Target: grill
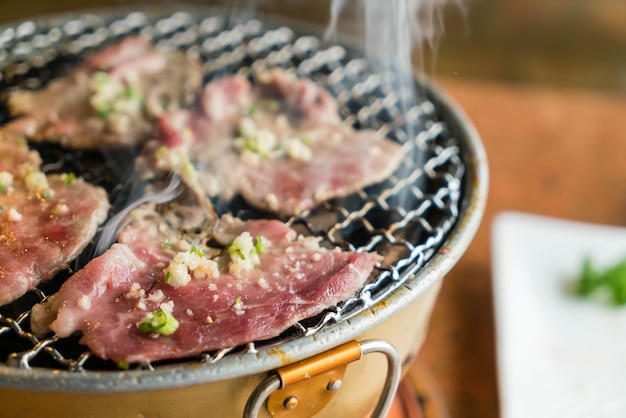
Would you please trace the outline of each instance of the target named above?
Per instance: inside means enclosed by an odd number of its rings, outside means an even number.
[[[359,325],[359,315],[395,294],[421,293],[437,278],[435,270],[446,271],[453,260],[433,261],[437,253],[456,252],[448,249],[450,236],[466,208],[465,186],[474,179],[468,177],[468,165],[475,166],[473,151],[458,137],[468,133],[452,111],[441,107],[443,99],[425,83],[412,81],[417,91],[417,100],[394,73],[362,58],[357,49],[348,42],[329,46],[316,30],[297,32],[294,27],[306,27],[271,18],[237,20],[211,8],[153,14],[133,11],[119,11],[56,17],[8,26],[0,31],[0,91],[7,91],[15,87],[36,89],[75,64],[85,53],[115,39],[139,32],[148,35],[156,44],[198,55],[204,64],[205,82],[236,72],[244,74],[265,67],[282,67],[314,80],[328,89],[338,101],[342,118],[353,127],[379,130],[388,138],[404,145],[405,156],[399,169],[388,179],[345,198],[331,200],[314,209],[284,220],[300,232],[320,237],[325,244],[357,251],[375,251],[386,257],[357,295],[317,316],[298,323],[278,337],[175,362],[162,362],[139,366],[138,376],[127,383],[159,387],[166,378],[176,377],[174,385],[178,385],[202,366],[205,382],[235,375],[242,359],[253,355],[259,371],[276,366],[276,360],[265,354],[277,347],[295,347],[304,355],[323,344],[334,331],[352,336],[369,325]],[[112,382],[98,380],[105,373],[121,373],[114,364],[98,359],[77,342],[80,337],[37,339],[29,330],[30,307],[56,291],[72,271],[66,271],[13,303],[0,308],[0,384],[27,388],[24,371],[42,381],[77,388],[80,384],[71,375],[86,377],[95,388],[112,389]],[[126,152],[95,153],[82,151],[72,152],[47,143],[32,146],[41,153],[46,172],[73,172],[107,189],[117,207],[128,197],[133,154]],[[217,207],[218,211],[255,218],[262,215],[236,198],[231,203]],[[388,316],[401,308],[390,303]],[[0,115],[5,122],[8,118],[8,112],[2,107]]]

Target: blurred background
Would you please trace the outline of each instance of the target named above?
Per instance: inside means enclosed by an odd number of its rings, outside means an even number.
[[[452,0],[439,13],[446,31],[438,41],[435,51],[426,51],[428,60],[427,73],[447,76],[495,79],[519,82],[533,82],[598,89],[626,89],[626,2],[619,0]],[[159,1],[117,0],[24,0],[3,3],[0,22],[20,20],[31,16],[114,5],[127,6],[159,3]],[[237,4],[241,9],[252,3],[261,10],[269,10],[307,19],[323,25],[328,21],[328,8],[319,5],[328,1],[305,2],[296,0],[266,1],[243,0],[233,1],[196,1],[201,4]]]
[[[480,230],[466,254],[445,280],[433,315],[430,332],[419,358],[420,376],[436,388],[420,398],[425,404],[443,398],[443,412],[425,418],[494,418],[499,416],[497,345],[491,276],[490,229],[492,218],[501,210],[516,210],[606,224],[626,225],[626,120],[626,0],[451,0],[433,15],[446,29],[417,59],[426,73],[436,80],[467,113],[481,135],[489,158],[490,186],[488,205]],[[0,24],[48,14],[112,6],[145,7],[145,0],[18,0],[3,3]],[[252,5],[263,11],[274,12],[324,25],[329,21],[328,1],[285,0],[281,1],[212,1],[217,5],[234,4],[243,10]]]

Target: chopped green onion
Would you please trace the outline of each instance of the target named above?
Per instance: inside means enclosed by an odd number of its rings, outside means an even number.
[[[254,117],[259,111],[258,107],[254,106],[248,108],[244,113],[245,116]]]
[[[263,238],[260,236],[256,236],[255,239],[255,249],[257,254],[264,254],[266,250],[265,243],[264,245]]]
[[[96,117],[97,116],[102,119],[106,119],[111,114],[112,110],[109,108],[98,108],[94,110],[97,112],[96,113]]]
[[[5,184],[1,182],[0,183],[0,193],[1,193],[5,192],[7,188]]]
[[[171,281],[172,277],[172,273],[168,271],[165,276],[164,281],[165,284],[169,284]]]
[[[173,249],[174,245],[172,242],[166,242],[165,241],[164,246],[169,249]]]
[[[254,152],[258,152],[258,146],[256,141],[249,139],[247,139],[244,143],[244,148]]]
[[[192,246],[190,250],[188,251],[192,254],[196,254],[200,257],[204,257],[204,255],[203,251],[199,248],[195,246]]]
[[[593,268],[590,258],[586,257],[583,263],[582,269],[577,281],[576,291],[578,295],[585,297],[590,297],[604,293],[609,297],[611,303],[615,305],[622,305],[626,304],[626,259],[623,260],[603,270],[597,270]]]
[[[76,177],[74,173],[73,172],[69,172],[64,175],[64,181],[65,185],[69,185],[75,181]]]
[[[231,241],[228,246],[228,253],[231,254],[237,254],[241,259],[245,259],[245,256],[241,250],[241,249],[233,245],[233,242]]]
[[[127,362],[123,360],[121,360],[117,362],[117,367],[120,369],[125,370],[129,370],[130,366],[131,365]]]
[[[184,176],[192,178],[198,175],[198,174],[193,164],[189,159],[188,157],[184,156],[181,155],[182,162],[181,163],[181,167],[182,173]]]
[[[162,310],[159,310],[146,314],[137,325],[139,331],[146,333],[151,332],[155,332],[166,336],[174,333],[179,326],[179,322],[175,319],[173,315]]]
[[[92,77],[92,81],[96,84],[101,85],[109,83],[111,81],[109,76],[106,72],[102,71],[98,71],[94,73]]]
[[[139,101],[143,101],[143,95],[142,93],[139,89],[131,87],[125,90],[124,93],[125,98]]]

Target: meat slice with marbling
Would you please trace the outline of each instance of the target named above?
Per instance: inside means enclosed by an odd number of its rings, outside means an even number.
[[[147,147],[145,156],[157,170],[170,170],[183,171],[182,166],[193,164],[197,172],[196,176],[186,178],[199,184],[195,189],[202,190],[210,196],[218,195],[227,200],[240,193],[252,206],[282,214],[293,215],[314,207],[324,200],[345,196],[388,178],[399,165],[403,156],[403,147],[372,130],[356,130],[341,121],[337,103],[329,93],[310,80],[300,79],[283,70],[275,69],[265,73],[258,74],[252,83],[243,75],[234,75],[213,81],[205,87],[198,107],[166,114],[158,121],[159,140]]]
[[[304,238],[283,223],[275,220],[260,220],[242,221],[226,214],[217,222],[211,234],[212,241],[226,245],[220,249],[194,245],[178,240],[178,235],[164,224],[160,215],[146,209],[119,233],[118,242],[101,256],[94,259],[72,277],[46,303],[33,307],[31,324],[34,331],[42,335],[49,328],[60,336],[67,336],[77,331],[82,332],[81,342],[99,357],[123,363],[142,363],[165,359],[182,358],[277,336],[296,322],[315,315],[347,298],[360,288],[381,257],[373,253],[346,252],[320,248],[315,238]],[[152,327],[155,313],[172,321],[162,328]]]
[[[109,202],[105,191],[69,174],[46,175],[39,170],[41,161],[37,153],[28,149],[25,141],[7,136],[6,132],[0,132],[0,209],[0,306],[20,297],[34,287],[53,278],[57,272],[69,266],[94,236],[98,227],[107,217]]]
[[[51,141],[73,149],[102,149],[142,144],[150,137],[155,119],[163,113],[189,104],[194,100],[202,82],[202,72],[199,60],[181,52],[171,52],[155,47],[143,36],[131,36],[91,54],[79,65],[64,75],[51,81],[40,90],[18,90],[11,93],[8,99],[8,107],[12,115],[18,118],[9,123],[10,128],[32,141]]]

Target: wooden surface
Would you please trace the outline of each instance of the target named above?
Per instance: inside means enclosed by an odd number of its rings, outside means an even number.
[[[420,357],[440,386],[452,418],[491,418],[499,416],[495,359],[496,353],[491,277],[490,230],[494,215],[503,210],[517,210],[578,220],[617,225],[626,225],[626,95],[616,94],[454,79],[444,79],[437,82],[465,109],[480,133],[488,155],[490,171],[490,188],[487,209],[478,233],[467,252],[445,280],[433,314],[430,331]]]

